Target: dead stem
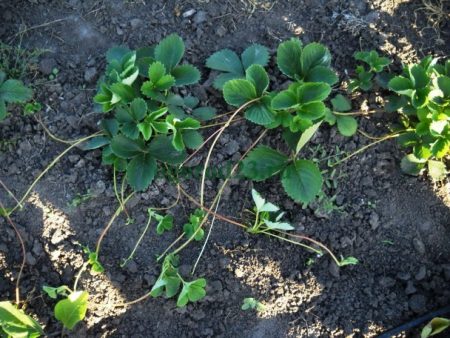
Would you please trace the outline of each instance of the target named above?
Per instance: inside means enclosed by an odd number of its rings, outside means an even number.
[[[26,263],[26,250],[24,242],[22,237],[18,229],[11,219],[2,202],[0,200],[0,207],[2,210],[4,214],[4,216],[7,220],[14,230],[19,240],[22,252],[22,261],[16,281],[15,289],[16,303],[18,307],[20,303],[20,281],[22,273]]]

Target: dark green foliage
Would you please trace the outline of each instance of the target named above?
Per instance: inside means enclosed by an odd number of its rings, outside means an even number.
[[[427,164],[430,174],[434,180],[441,180],[447,172],[443,162],[445,157],[450,154],[450,61],[448,60],[443,64],[439,64],[437,59],[427,57],[419,63],[404,67],[402,75],[396,76],[389,81],[389,89],[398,95],[390,99],[390,108],[394,107],[401,114],[403,126],[408,131],[399,137],[399,142],[402,146],[412,149],[412,153],[405,156],[402,161],[401,166],[404,172],[413,175],[418,175]]]
[[[215,109],[208,107],[197,107],[199,100],[191,96],[184,98],[170,91],[175,87],[197,83],[200,78],[200,73],[196,68],[188,64],[180,64],[184,54],[184,43],[178,35],[172,34],[164,39],[155,47],[142,48],[134,52],[125,47],[116,47],[109,50],[107,54],[108,65],[99,92],[93,100],[102,106],[103,112],[109,112],[107,117],[102,121],[103,135],[91,140],[86,144],[85,149],[103,148],[103,162],[114,166],[117,171],[124,171],[128,182],[134,191],[145,191],[153,181],[158,169],[158,162],[174,165],[182,162],[186,155],[186,148],[196,148],[202,144],[203,138],[198,132],[201,123],[196,119],[207,120],[214,116]]]
[[[386,67],[392,62],[386,57],[380,57],[376,51],[373,50],[369,52],[365,51],[359,52],[354,53],[354,58],[359,61],[365,64],[357,66],[356,70],[357,78],[350,81],[349,87],[349,91],[353,92],[358,89],[365,91],[372,89],[373,85],[373,79],[375,78],[379,84],[383,87],[385,82],[386,76],[389,77],[386,73],[382,73],[385,67]]]
[[[218,51],[209,57],[206,62],[207,67],[224,73],[217,76],[214,82],[214,87],[217,89],[222,89],[224,85],[227,81],[246,77],[246,71],[253,65],[259,65],[263,67],[267,65],[269,58],[268,51],[266,47],[257,44],[253,44],[244,51],[240,57],[233,51],[226,49]]]

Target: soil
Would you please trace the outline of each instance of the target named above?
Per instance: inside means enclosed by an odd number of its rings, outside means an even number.
[[[127,224],[122,214],[105,237],[100,256],[107,273],[94,276],[84,272],[79,287],[90,292],[90,306],[86,319],[66,336],[79,337],[373,337],[388,329],[450,303],[450,180],[435,185],[425,177],[410,177],[400,173],[399,162],[404,153],[393,141],[380,144],[344,163],[332,179],[338,186],[325,191],[336,198],[334,211],[317,202],[304,210],[285,196],[278,180],[268,180],[255,186],[267,199],[279,205],[299,233],[308,235],[326,244],[338,255],[358,257],[360,264],[339,269],[328,256],[317,257],[299,247],[261,236],[253,236],[230,224],[216,221],[204,254],[195,272],[208,280],[207,298],[179,310],[173,300],[151,298],[125,308],[115,307],[117,303],[132,301],[149,291],[161,270],[155,259],[176,237],[176,231],[159,238],[153,230],[146,236],[132,261],[122,268],[118,265],[131,251],[145,225],[147,208],[169,206],[176,198],[176,188],[161,176],[148,190],[134,197],[127,206],[135,223]],[[96,91],[96,83],[105,66],[104,55],[111,46],[122,44],[135,48],[153,44],[172,32],[180,34],[186,43],[186,60],[200,68],[204,74],[201,83],[189,89],[203,102],[227,111],[219,92],[211,89],[212,76],[204,66],[205,59],[216,50],[227,47],[239,51],[254,42],[266,45],[273,54],[279,42],[296,35],[305,42],[320,41],[332,51],[334,67],[344,81],[354,70],[353,52],[360,50],[376,49],[395,60],[393,70],[403,63],[416,61],[425,55],[448,56],[450,48],[449,9],[445,2],[443,22],[438,26],[420,1],[287,0],[269,1],[250,0],[144,1],[66,1],[30,0],[0,2],[1,21],[0,36],[2,43],[46,50],[24,80],[35,83],[36,98],[44,107],[41,118],[51,131],[63,139],[75,139],[98,130],[97,122],[103,117],[93,107],[92,98]],[[61,327],[51,314],[55,302],[42,294],[42,285],[72,285],[76,274],[83,263],[84,255],[78,243],[94,248],[97,238],[117,207],[110,168],[102,165],[99,152],[73,149],[35,187],[24,208],[12,216],[25,239],[27,264],[21,282],[21,294],[27,301],[26,309],[44,325],[47,335],[59,334]],[[32,117],[23,117],[17,111],[1,124],[0,178],[16,196],[22,196],[33,180],[66,146],[52,140]],[[0,245],[0,299],[14,299],[14,286],[21,259],[21,252],[16,236],[5,220],[1,220]],[[261,128],[246,122],[230,127],[221,140],[212,163],[238,159],[256,137]],[[312,141],[308,152],[320,159],[330,155],[329,148],[349,152],[371,142],[360,135],[345,139],[325,126]],[[245,218],[245,209],[250,207],[251,182],[235,179],[225,191],[218,213],[239,219]],[[373,135],[385,135],[390,115],[376,114],[359,120],[360,128]],[[182,253],[180,270],[188,275],[201,249],[201,244],[192,244]],[[195,206],[185,198],[171,212],[180,228]],[[241,311],[241,305],[245,297],[253,297],[265,304],[265,312]],[[379,107],[379,96],[363,94],[356,99],[369,109]],[[277,132],[271,132],[262,142],[281,147],[283,142]],[[198,196],[198,180],[188,180],[182,185],[191,195]],[[207,181],[207,198],[213,198],[219,181]],[[90,191],[89,199],[77,206],[70,205],[78,195]],[[15,202],[2,190],[0,194],[2,202],[12,207]],[[401,337],[416,337],[419,331],[402,333]],[[48,80],[53,68],[59,69],[55,80]],[[206,155],[202,152],[196,160],[202,161]]]

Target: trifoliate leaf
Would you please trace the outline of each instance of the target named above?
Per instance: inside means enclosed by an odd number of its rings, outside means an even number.
[[[199,300],[203,298],[206,294],[205,288],[206,284],[206,280],[202,278],[191,282],[184,282],[183,287],[178,298],[177,303],[177,307],[184,307],[189,301],[194,302]]]

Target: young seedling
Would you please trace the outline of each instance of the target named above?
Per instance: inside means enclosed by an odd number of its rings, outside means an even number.
[[[245,311],[250,310],[254,310],[258,312],[262,312],[266,309],[265,308],[264,304],[255,299],[256,298],[244,298],[243,303],[241,307],[241,309]]]
[[[86,194],[83,194],[77,193],[76,196],[66,205],[71,208],[76,208],[82,204],[88,201],[94,197],[94,195],[88,190]]]
[[[177,303],[177,307],[184,307],[189,302],[195,302],[203,298],[206,294],[205,288],[206,286],[206,280],[202,278],[189,282],[184,280],[179,273],[178,268],[179,260],[178,256],[170,254],[165,257],[162,268],[161,274],[150,292],[150,296],[157,297],[165,293],[165,298],[172,298],[178,294]],[[181,293],[180,291],[181,286]]]
[[[356,68],[357,79],[351,80],[348,88],[350,92],[354,92],[358,89],[365,91],[369,91],[373,86],[373,81],[374,77],[382,85],[385,81],[384,77],[388,74],[382,73],[383,69],[388,66],[392,62],[386,57],[380,57],[376,51],[373,50],[369,52],[364,51],[355,53],[354,56],[355,59],[364,63],[363,67],[361,65]]]
[[[21,81],[13,79],[7,79],[6,74],[2,71],[0,71],[0,121],[6,118],[7,110],[9,104],[20,103],[24,103],[32,98],[33,93],[31,89],[27,88]]]
[[[268,230],[280,230],[287,231],[294,230],[294,227],[288,223],[280,221],[285,213],[281,211],[275,218],[271,220],[271,213],[275,213],[280,211],[279,207],[271,203],[266,201],[256,190],[252,189],[252,197],[255,204],[254,213],[255,211],[255,220],[252,227],[247,228],[249,232],[254,234],[263,233]]]

